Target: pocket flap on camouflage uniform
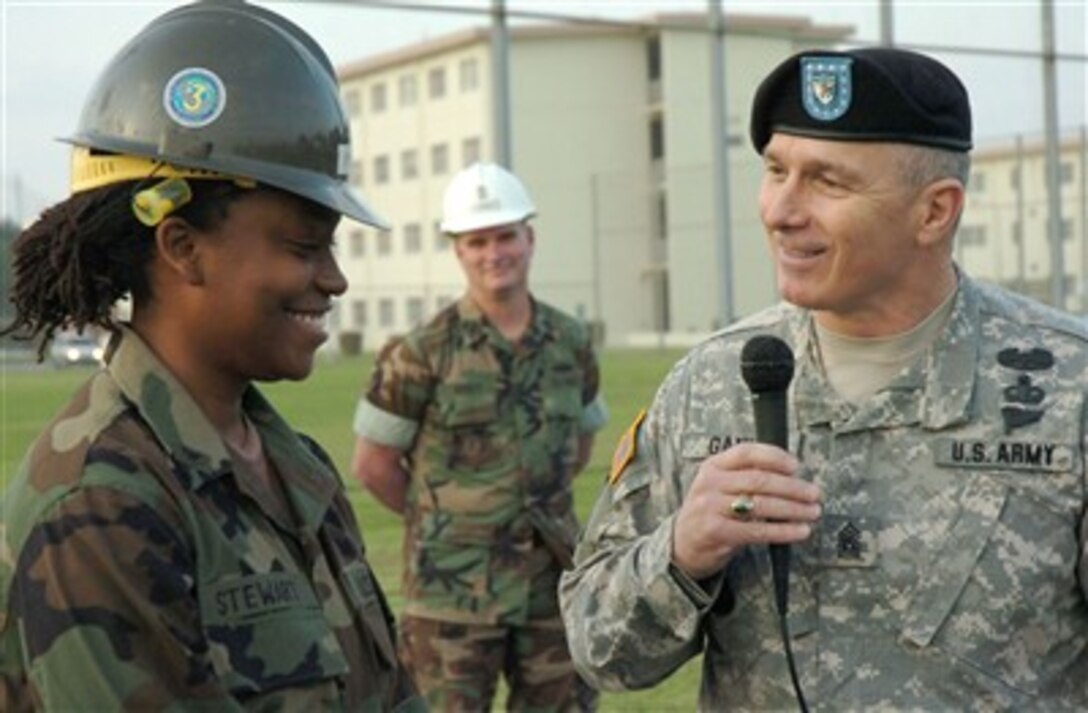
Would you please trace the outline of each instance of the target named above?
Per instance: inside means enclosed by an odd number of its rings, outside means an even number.
[[[490,548],[496,540],[499,533],[500,526],[488,523],[477,523],[469,521],[462,517],[453,517],[446,513],[431,513],[422,517],[421,524],[421,540],[428,542],[438,541],[444,543],[467,545],[480,545]]]
[[[439,413],[443,423],[451,427],[482,425],[494,422],[498,416],[498,382],[494,376],[486,375],[473,375],[473,378],[439,384],[436,389],[436,400]]]
[[[573,419],[580,418],[583,408],[581,393],[583,381],[581,371],[554,370],[543,377],[541,385],[541,392],[544,410],[549,416],[556,416]]]
[[[221,578],[202,591],[200,599],[201,613],[213,668],[225,686],[234,693],[257,693],[283,687],[312,683],[346,674],[349,667],[333,631],[325,619],[316,596],[305,577],[301,573],[279,572],[239,576],[233,575]]]
[[[390,626],[382,600],[374,582],[370,568],[362,561],[345,566],[342,575],[342,582],[351,602],[363,621],[385,663],[391,668],[396,665],[396,656]]]

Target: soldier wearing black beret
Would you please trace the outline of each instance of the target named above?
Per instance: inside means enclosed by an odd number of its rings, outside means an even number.
[[[925,55],[898,49],[874,48],[849,51],[812,50],[788,58],[765,78],[754,97],[749,134],[764,163],[759,205],[783,302],[711,336],[674,367],[649,408],[629,429],[560,591],[573,659],[591,683],[609,690],[653,686],[692,657],[703,653],[702,710],[788,710],[804,701],[821,710],[1088,710],[1088,407],[1088,330],[1073,317],[967,276],[953,261],[953,241],[965,202],[972,134],[968,92],[950,68]],[[752,401],[740,375],[743,348],[757,335],[784,341],[794,355],[788,397],[789,449],[757,443]],[[777,605],[768,544],[792,549],[788,616]]]
[[[751,138],[757,151],[761,152],[775,132],[835,140],[901,143],[965,152],[972,148],[972,121],[967,91],[957,76],[941,63],[927,56],[899,49],[871,48],[844,52],[802,53],[779,65],[760,85],[754,98],[750,128]]]

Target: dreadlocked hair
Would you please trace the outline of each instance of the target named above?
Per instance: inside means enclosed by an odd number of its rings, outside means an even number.
[[[89,326],[96,326],[115,334],[120,326],[112,311],[115,303],[127,294],[137,304],[152,298],[148,275],[148,266],[156,249],[154,230],[138,222],[130,206],[133,194],[147,185],[147,181],[114,184],[80,192],[44,211],[37,221],[19,235],[13,244],[13,284],[10,298],[15,307],[15,317],[0,333],[22,341],[38,341],[37,358],[43,361],[48,344],[58,330],[74,329],[80,333]],[[209,230],[225,219],[230,203],[244,191],[228,181],[192,181],[193,200],[176,213],[198,229]]]

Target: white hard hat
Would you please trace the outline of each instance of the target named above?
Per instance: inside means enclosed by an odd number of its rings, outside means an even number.
[[[520,222],[535,215],[536,210],[524,186],[518,178],[502,167],[492,163],[476,163],[459,172],[452,180],[444,194],[441,230],[446,233],[457,234],[497,226]]]

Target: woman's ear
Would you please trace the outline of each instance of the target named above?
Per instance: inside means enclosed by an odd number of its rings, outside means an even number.
[[[924,246],[930,246],[947,241],[950,244],[959,222],[965,203],[965,188],[957,179],[946,178],[934,182],[923,189],[921,198],[922,218],[920,228],[919,239]]]
[[[204,278],[197,230],[189,223],[180,217],[167,217],[155,228],[155,239],[159,256],[168,270],[184,283],[195,286],[203,284]]]

